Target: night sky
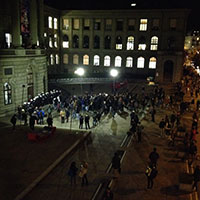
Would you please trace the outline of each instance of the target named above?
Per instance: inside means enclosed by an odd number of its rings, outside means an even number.
[[[145,0],[99,0],[101,1],[93,0],[67,0],[63,2],[63,0],[44,0],[45,4],[46,4],[55,8],[60,9],[86,9],[84,10],[91,9],[142,9],[146,9],[151,8],[155,9],[164,8],[188,8],[192,10],[188,19],[188,30],[192,29],[196,29],[200,30],[200,9],[198,5],[197,4],[198,0]],[[135,3],[138,5],[135,7],[130,7],[131,3]]]

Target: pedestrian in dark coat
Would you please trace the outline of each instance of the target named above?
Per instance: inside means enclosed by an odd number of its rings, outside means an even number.
[[[15,113],[11,118],[10,122],[12,123],[12,129],[15,130],[17,119],[17,115]]]
[[[90,129],[90,125],[89,122],[90,118],[88,114],[86,114],[85,117],[85,125],[86,129]]]
[[[34,130],[35,122],[37,119],[34,115],[31,115],[29,119],[29,126],[31,130]]]
[[[159,159],[159,154],[157,153],[157,149],[155,148],[153,148],[153,151],[149,154],[149,158],[153,167],[154,165],[156,168],[157,164],[157,160]]]
[[[193,176],[194,180],[194,182],[192,188],[193,189],[197,190],[197,185],[200,180],[200,167],[198,164],[195,168]]]
[[[52,127],[53,125],[53,119],[51,115],[49,115],[47,119],[47,121],[48,127]]]
[[[82,115],[80,115],[79,122],[79,129],[83,129],[83,121],[84,119]]]
[[[103,196],[103,200],[113,200],[113,193],[110,188],[111,187],[107,187],[107,188]]]
[[[155,166],[154,166],[150,164],[149,167],[148,165],[145,173],[147,177],[147,187],[148,189],[152,189],[153,187],[154,182],[153,181],[155,177],[156,177],[158,172]]]
[[[121,165],[120,160],[121,160],[118,153],[115,152],[115,153],[112,159],[112,165],[114,177],[117,178],[119,174],[120,172],[121,174]]]
[[[73,184],[76,185],[76,177],[78,169],[76,166],[76,162],[73,161],[70,166],[69,171],[68,169],[68,174],[70,178],[71,187]]]

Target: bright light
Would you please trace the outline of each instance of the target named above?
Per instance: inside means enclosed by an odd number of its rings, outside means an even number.
[[[136,6],[136,3],[131,3],[132,8],[133,7]]]
[[[85,72],[86,71],[82,68],[78,68],[74,73],[80,76],[83,76]]]
[[[110,74],[113,78],[114,77],[118,76],[118,71],[116,69],[112,69],[110,70]]]

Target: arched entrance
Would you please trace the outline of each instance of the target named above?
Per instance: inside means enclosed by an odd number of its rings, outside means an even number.
[[[164,66],[163,81],[168,82],[172,82],[173,76],[173,71],[174,65],[172,61],[171,60],[167,60],[166,62],[165,60]]]

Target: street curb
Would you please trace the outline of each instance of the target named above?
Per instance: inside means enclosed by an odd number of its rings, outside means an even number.
[[[79,139],[68,149],[53,162],[42,174],[38,177],[24,190],[13,200],[22,200],[32,189],[33,191],[33,188],[47,176],[61,161],[77,147],[79,143],[80,143],[88,137],[91,133],[92,132],[88,132],[84,133],[83,137]]]

